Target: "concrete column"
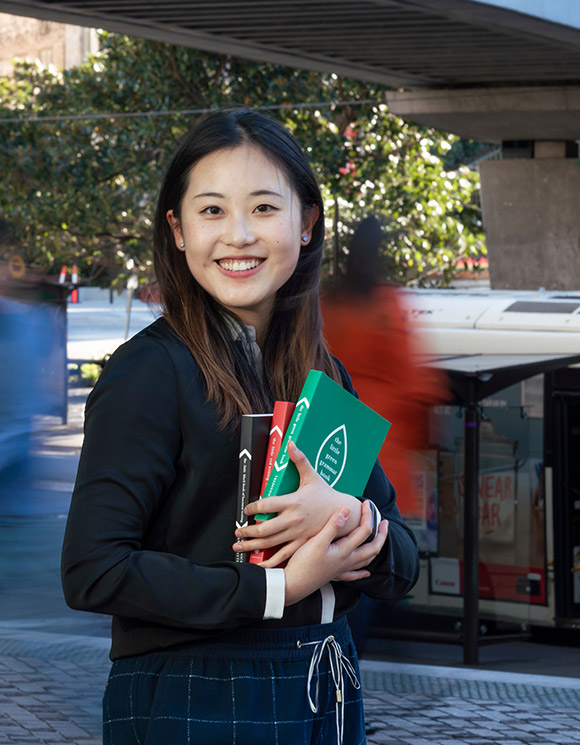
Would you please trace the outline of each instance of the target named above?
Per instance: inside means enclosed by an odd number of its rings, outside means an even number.
[[[408,92],[388,91],[387,99],[391,112],[424,125],[452,132],[464,137],[503,145],[503,160],[480,162],[484,226],[492,287],[510,289],[580,289],[580,169],[577,143],[580,138],[580,86],[562,85],[508,88],[490,88],[417,91]]]
[[[564,143],[548,142],[534,145],[536,157],[527,159],[518,158],[480,163],[483,216],[489,260],[491,287],[498,289],[535,289],[580,290],[580,166],[576,159],[548,156],[565,153]]]

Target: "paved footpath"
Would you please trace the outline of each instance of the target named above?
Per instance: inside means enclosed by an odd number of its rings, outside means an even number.
[[[580,679],[409,664],[378,662],[363,660],[361,664],[369,745],[511,745],[580,745]]]
[[[580,745],[580,679],[364,660],[361,664],[369,745]],[[68,743],[76,745],[100,745],[100,700],[109,668],[106,639],[3,628],[0,632],[0,743]],[[176,742],[158,745],[181,745]]]

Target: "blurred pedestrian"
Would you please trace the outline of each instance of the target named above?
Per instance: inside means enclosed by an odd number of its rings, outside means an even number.
[[[421,350],[408,319],[404,299],[394,283],[380,280],[381,274],[380,249],[385,237],[381,222],[376,216],[368,216],[358,225],[349,244],[345,271],[334,289],[324,295],[322,305],[325,338],[332,353],[342,361],[361,400],[390,421],[392,425],[379,456],[380,461],[397,494],[397,503],[403,516],[414,514],[416,497],[413,488],[413,451],[422,449],[427,445],[429,406],[445,399],[445,379],[434,370],[417,365]],[[369,611],[368,603],[361,603],[354,615],[349,617],[360,652],[364,643],[362,630],[366,623],[365,612]]]
[[[0,514],[26,513],[34,510],[32,487],[33,477],[31,447],[36,417],[46,412],[47,393],[42,375],[42,367],[51,339],[48,309],[32,297],[35,290],[34,285],[17,288],[6,276],[0,276]]]

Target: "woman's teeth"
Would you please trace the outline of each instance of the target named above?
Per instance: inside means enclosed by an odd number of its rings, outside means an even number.
[[[253,269],[260,265],[265,260],[261,259],[252,259],[250,260],[221,260],[217,262],[222,268],[228,271],[235,272],[245,271]]]

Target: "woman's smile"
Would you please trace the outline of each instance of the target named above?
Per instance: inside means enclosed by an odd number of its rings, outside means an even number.
[[[250,276],[256,273],[256,270],[261,267],[265,260],[260,258],[242,258],[232,259],[221,259],[217,260],[218,266],[228,274],[239,276],[240,278]]]

